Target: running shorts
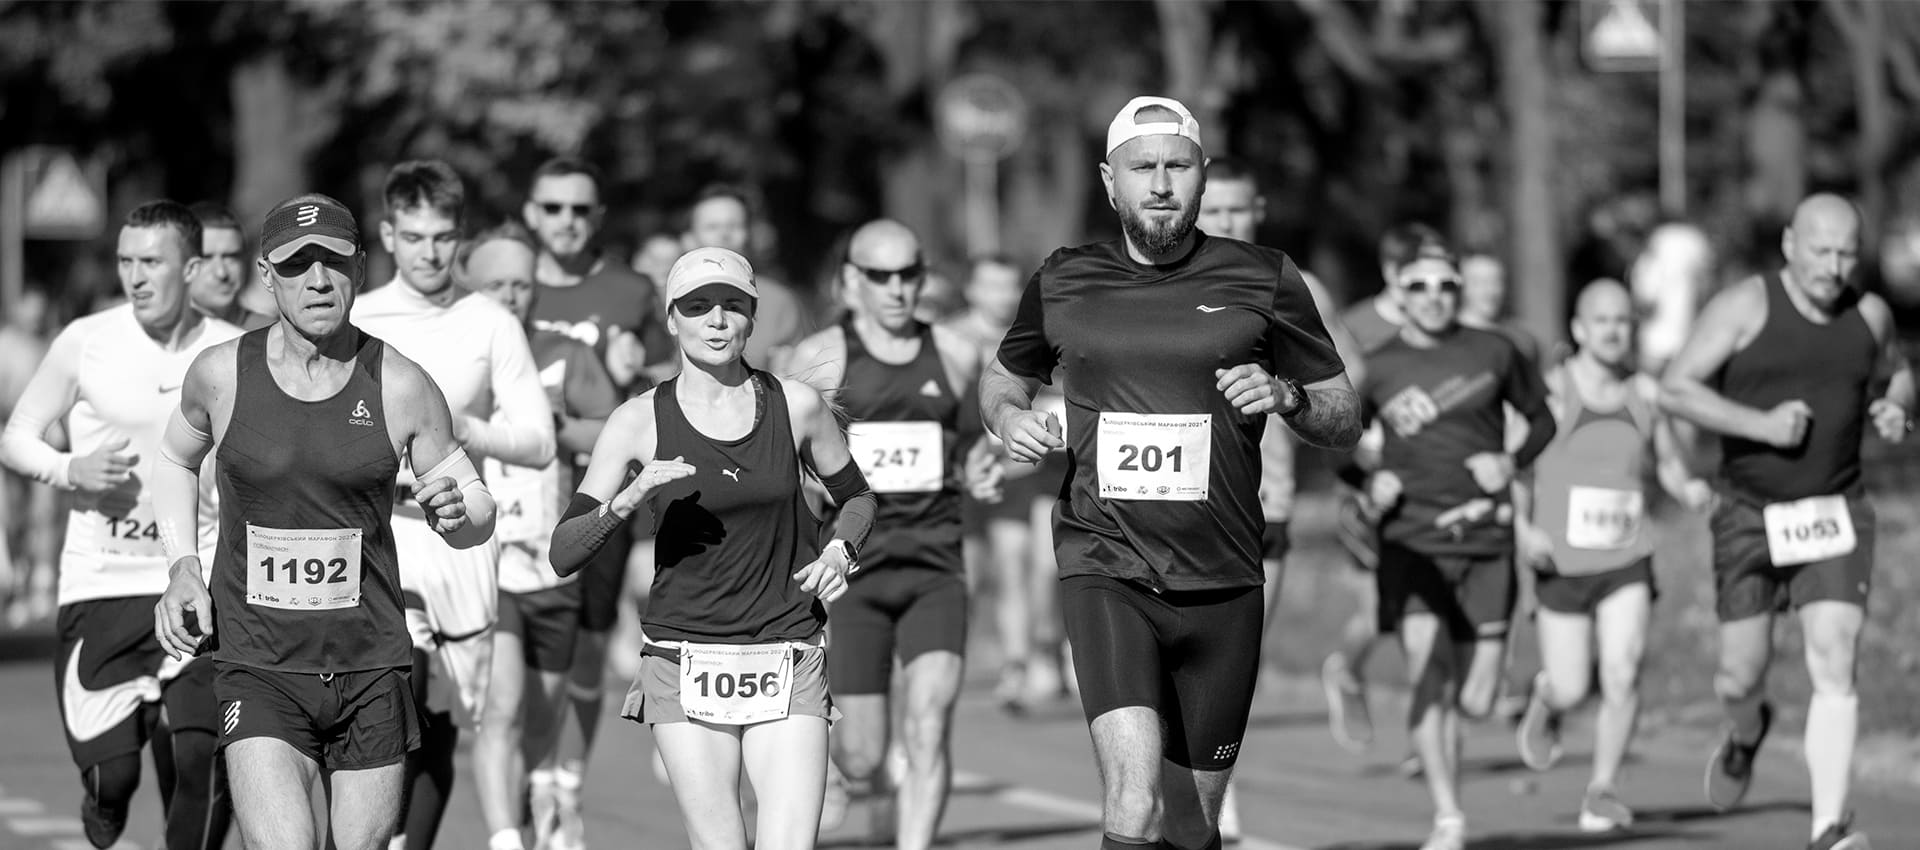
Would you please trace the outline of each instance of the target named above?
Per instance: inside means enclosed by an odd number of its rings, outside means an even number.
[[[1864,496],[1850,495],[1846,499],[1857,543],[1851,553],[1831,559],[1787,567],[1775,567],[1769,550],[1762,506],[1734,497],[1723,498],[1710,517],[1717,614],[1722,623],[1796,609],[1812,601],[1839,601],[1866,607],[1872,579],[1876,512]]]
[[[1601,602],[1618,590],[1639,583],[1648,585],[1651,595],[1657,599],[1658,592],[1650,558],[1642,558],[1628,565],[1599,573],[1571,576],[1549,573],[1536,573],[1536,596],[1540,605],[1547,610],[1565,614],[1593,616]]]
[[[495,628],[497,634],[511,634],[519,639],[523,661],[529,669],[546,672],[564,672],[570,669],[581,617],[580,588],[578,581],[526,593],[500,591],[499,620]]]
[[[56,662],[59,707],[72,758],[82,770],[119,756],[138,752],[146,743],[159,705],[165,705],[172,729],[217,730],[212,661],[204,656],[177,661],[168,657],[154,636],[154,609],[159,597],[151,595],[87,600],[60,606],[57,618],[59,652]]]
[[[1427,612],[1438,616],[1450,636],[1457,642],[1503,637],[1508,631],[1516,597],[1516,578],[1510,554],[1486,556],[1428,555],[1391,542],[1382,542],[1375,582],[1379,600],[1378,623],[1381,634],[1396,632],[1402,619],[1410,613]]]
[[[267,737],[283,741],[325,770],[361,770],[396,764],[419,745],[421,721],[407,668],[385,668],[329,674],[282,672],[224,663],[216,665],[215,689],[220,710],[220,739],[223,746],[248,738]]]
[[[964,578],[951,571],[922,567],[869,567],[854,575],[845,594],[833,603],[826,665],[832,691],[841,694],[888,694],[892,670],[896,655],[903,666],[927,652],[942,651],[963,654],[967,635],[968,600]]]

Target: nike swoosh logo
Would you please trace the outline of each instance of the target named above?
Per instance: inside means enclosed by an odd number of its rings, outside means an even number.
[[[164,394],[180,390],[184,383],[169,385],[162,383],[158,386],[158,391]]]
[[[76,642],[68,661],[63,682],[63,714],[69,733],[76,741],[85,742],[98,738],[132,715],[142,702],[156,702],[162,697],[159,681],[155,676],[142,676],[102,689],[89,689],[81,685],[78,672],[84,639]]]
[[[1202,304],[1204,305],[1197,305],[1197,310],[1207,313],[1212,313],[1227,309],[1226,307],[1212,307]]]

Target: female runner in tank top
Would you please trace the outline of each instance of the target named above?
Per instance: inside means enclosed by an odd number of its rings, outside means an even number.
[[[669,328],[681,348],[681,374],[615,410],[597,443],[583,481],[553,537],[550,561],[563,576],[581,567],[642,501],[651,505],[658,533],[657,572],[643,626],[648,643],[622,715],[652,726],[694,849],[746,850],[747,840],[737,782],[743,764],[758,797],[757,849],[812,848],[823,801],[831,708],[824,668],[825,604],[844,593],[855,555],[871,527],[876,502],[850,453],[830,406],[809,386],[753,369],[741,358],[757,299],[751,268],[736,252],[705,247],[680,257],[668,274]],[[841,509],[831,541],[820,547],[819,523],[802,499],[802,475],[817,475]]]

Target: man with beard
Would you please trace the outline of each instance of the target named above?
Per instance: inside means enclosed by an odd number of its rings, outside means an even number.
[[[757,270],[755,281],[760,297],[755,316],[755,327],[744,352],[748,362],[762,368],[775,366],[788,355],[795,344],[815,330],[811,306],[791,287]],[[725,184],[715,184],[702,189],[687,212],[687,230],[682,239],[684,249],[689,251],[704,247],[722,248],[750,257],[754,221],[748,195],[744,189]]]
[[[247,265],[245,236],[238,218],[225,206],[205,200],[189,208],[202,225],[202,253],[198,273],[189,280],[189,296],[196,310],[249,331],[272,324],[274,318],[246,309],[239,297],[250,281],[250,270]]]
[[[1845,807],[1857,732],[1856,655],[1872,578],[1875,514],[1863,491],[1860,446],[1868,425],[1887,442],[1900,442],[1913,429],[1914,386],[1886,301],[1853,283],[1862,220],[1850,200],[1822,193],[1801,202],[1782,238],[1784,269],[1748,278],[1715,296],[1664,376],[1662,407],[1722,437],[1721,498],[1711,520],[1721,659],[1714,686],[1727,711],[1730,729],[1706,769],[1709,802],[1722,811],[1739,805],[1752,780],[1753,763],[1774,715],[1763,690],[1771,658],[1774,615],[1794,609],[1803,630],[1812,693],[1806,715],[1804,745],[1811,786],[1811,850],[1866,848],[1866,836],[1852,832]]]
[[[1259,444],[1267,414],[1280,414],[1306,441],[1344,450],[1360,432],[1358,402],[1295,264],[1283,253],[1205,234],[1194,228],[1205,180],[1199,124],[1178,101],[1148,96],[1130,101],[1112,121],[1100,174],[1124,230],[1124,239],[1056,251],[1032,277],[1013,325],[981,382],[982,415],[1018,462],[1035,463],[1063,442],[1058,419],[1031,408],[1034,391],[1062,364],[1073,459],[1071,481],[1056,512],[1055,545],[1062,576],[1062,608],[1103,786],[1103,848],[1218,848],[1217,812],[1244,733],[1257,673],[1262,630],[1261,512],[1258,505]]]

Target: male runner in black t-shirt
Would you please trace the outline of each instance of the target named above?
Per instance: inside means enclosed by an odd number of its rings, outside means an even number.
[[[1018,316],[981,384],[983,415],[1017,460],[1033,464],[1062,443],[1059,421],[1030,407],[1034,391],[1061,366],[1072,442],[1068,485],[1056,510],[1056,551],[1062,574],[1062,607],[1104,787],[1103,849],[1120,850],[1153,844],[1181,848],[1219,847],[1216,815],[1244,732],[1258,667],[1262,606],[1259,440],[1269,413],[1279,413],[1307,441],[1344,450],[1359,437],[1358,403],[1296,266],[1281,252],[1208,236],[1193,228],[1206,178],[1198,124],[1184,106],[1167,98],[1136,98],[1120,111],[1109,128],[1102,178],[1126,238],[1054,252],[1029,283]]]

